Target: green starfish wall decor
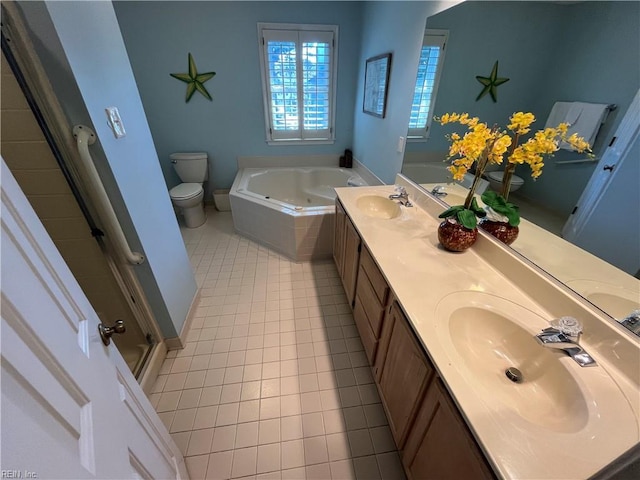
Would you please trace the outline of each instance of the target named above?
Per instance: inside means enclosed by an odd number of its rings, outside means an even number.
[[[214,72],[210,72],[198,74],[194,59],[190,52],[188,54],[189,73],[170,73],[170,76],[187,83],[186,102],[189,102],[196,90],[209,100],[212,101],[212,98],[203,84],[217,74]]]
[[[509,81],[509,78],[502,78],[497,76],[498,66],[498,61],[496,61],[489,77],[477,76],[476,75],[476,79],[485,87],[483,89],[477,97],[476,101],[480,100],[484,96],[489,92],[494,103],[497,102],[497,87]]]

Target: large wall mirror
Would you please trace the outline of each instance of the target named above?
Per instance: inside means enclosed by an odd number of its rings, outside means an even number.
[[[535,224],[529,228],[543,228],[552,233],[551,241],[540,244],[527,239],[525,228],[512,247],[618,321],[640,307],[640,143],[637,131],[631,136],[624,174],[607,188],[608,201],[622,208],[611,208],[605,215],[617,218],[615,231],[593,231],[583,234],[581,249],[561,238],[563,228],[595,171],[603,168],[599,160],[603,157],[640,88],[640,4],[636,2],[509,2],[465,2],[427,19],[427,29],[448,30],[449,36],[436,99],[432,115],[441,115],[447,112],[467,112],[490,124],[506,125],[510,115],[517,111],[532,111],[538,119],[533,128],[542,129],[554,103],[558,101],[576,101],[617,105],[600,128],[593,146],[596,161],[581,162],[583,155],[562,150],[546,161],[542,176],[534,182],[526,165],[515,173],[526,181],[519,190],[511,194],[510,201],[520,205],[522,217]],[[450,129],[433,122],[426,140],[406,144],[403,173],[408,165],[443,165],[449,145],[445,135]],[[511,79],[497,88],[497,103],[489,95],[475,101],[482,87],[475,75],[488,76],[496,61],[500,61],[498,76]],[[591,264],[589,277],[580,264]],[[419,183],[431,183],[428,178],[413,178]],[[457,204],[454,196],[445,202]]]

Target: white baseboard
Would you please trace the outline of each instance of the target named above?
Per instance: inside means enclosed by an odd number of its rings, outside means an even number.
[[[158,376],[163,363],[167,355],[167,348],[166,343],[162,341],[154,347],[150,357],[147,361],[147,364],[140,380],[139,383],[146,396],[150,394]]]
[[[176,337],[166,338],[165,341],[168,350],[172,350],[181,349],[186,345],[186,339],[189,331],[190,331],[197,305],[199,304],[200,294],[200,289],[199,287],[194,297],[185,321],[182,327],[180,334]]]

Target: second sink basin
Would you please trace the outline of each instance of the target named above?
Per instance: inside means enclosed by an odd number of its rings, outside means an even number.
[[[397,217],[400,215],[401,211],[399,204],[385,197],[377,195],[365,195],[358,198],[355,206],[368,216],[383,219],[392,219]]]
[[[506,407],[514,409],[519,415],[534,424],[559,432],[574,432],[583,428],[587,421],[588,411],[585,399],[576,381],[563,364],[558,361],[559,353],[543,347],[537,342],[532,334],[500,313],[479,306],[464,306],[452,312],[449,319],[449,329],[453,343],[465,367],[473,371],[478,381],[491,389],[495,400],[501,401]],[[510,380],[504,372],[512,366],[521,371],[522,377],[518,384]]]
[[[462,291],[450,294],[440,301],[435,311],[435,324],[437,335],[450,360],[446,367],[445,378],[457,377],[457,381],[474,392],[477,399],[484,402],[501,421],[517,424],[524,421],[522,428],[534,428],[559,435],[576,434],[573,441],[588,442],[593,435],[603,435],[611,424],[624,425],[624,435],[638,436],[633,413],[626,399],[617,385],[602,366],[582,368],[562,351],[546,348],[537,342],[535,335],[549,325],[548,321],[530,310],[498,296],[476,291]],[[515,382],[504,373],[513,366],[522,373],[521,381]],[[586,351],[595,355],[588,346]]]

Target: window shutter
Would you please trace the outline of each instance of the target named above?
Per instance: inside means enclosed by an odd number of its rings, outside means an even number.
[[[334,45],[337,27],[330,27],[326,30],[313,26],[282,25],[282,29],[263,27],[259,24],[263,86],[268,141],[299,141],[332,140],[335,96],[334,88],[335,70]]]
[[[286,139],[298,137],[299,127],[298,114],[300,106],[298,104],[298,75],[297,56],[298,34],[293,31],[283,31],[263,30],[264,47],[264,54],[266,61],[268,94],[267,102],[270,115],[270,123],[272,139]]]
[[[331,112],[332,74],[331,70],[333,51],[332,41],[333,33],[320,31],[308,32],[304,31],[299,33],[302,47],[302,55],[301,60],[303,76],[302,87],[303,108],[302,123],[302,138],[309,139],[327,139],[331,137],[330,126]]]

